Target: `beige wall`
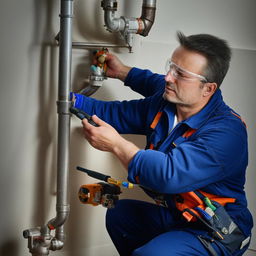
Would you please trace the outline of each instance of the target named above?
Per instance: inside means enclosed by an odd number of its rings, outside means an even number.
[[[1,99],[0,103],[1,123],[0,144],[1,148],[0,195],[1,210],[0,227],[0,256],[28,255],[27,242],[22,236],[22,231],[27,228],[42,225],[55,216],[56,168],[56,99],[58,72],[58,51],[53,39],[59,28],[59,1],[43,0],[3,1],[0,11],[0,27],[1,31],[0,50],[1,57],[0,72]],[[256,4],[255,0],[158,0],[156,20],[149,36],[145,38],[135,36],[134,54],[129,54],[126,49],[115,50],[116,54],[129,65],[152,69],[156,72],[163,72],[165,60],[176,46],[175,31],[180,30],[186,34],[201,33],[211,33],[227,39],[233,48],[233,58],[230,70],[223,84],[223,92],[225,100],[242,115],[248,125],[250,154],[250,163],[248,168],[246,189],[248,196],[250,209],[255,212],[255,178],[254,169],[256,165],[254,154],[256,150],[255,125],[255,100],[256,90],[255,83],[256,79],[255,66],[256,57],[255,10]],[[72,117],[71,138],[70,183],[70,194],[71,214],[66,224],[67,234],[67,241],[64,249],[51,255],[80,256],[112,256],[117,254],[105,230],[104,223],[105,208],[99,207],[82,206],[77,200],[77,191],[80,185],[96,181],[74,170],[77,165],[108,173],[117,178],[126,178],[126,173],[120,163],[109,154],[92,149],[79,133],[80,121]],[[103,15],[100,5],[100,0],[75,0],[74,5],[74,40],[94,42],[98,41],[115,43],[119,41],[118,37],[106,32],[103,26]],[[86,50],[73,50],[72,83],[73,90],[81,89],[83,80],[88,73],[90,52]],[[120,82],[108,79],[103,86],[93,97],[106,100],[117,100],[139,98],[139,95],[122,86]],[[119,3],[119,15],[140,17],[141,1],[135,0],[124,0]],[[145,198],[140,191],[124,192],[122,197],[136,197]],[[144,138],[137,136],[126,136],[143,148]],[[251,248],[256,249],[254,228],[254,238]]]

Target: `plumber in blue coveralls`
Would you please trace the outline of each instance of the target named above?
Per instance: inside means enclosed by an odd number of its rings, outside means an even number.
[[[106,210],[106,228],[120,256],[128,256],[221,255],[242,255],[249,245],[253,223],[251,214],[248,209],[244,188],[246,171],[248,163],[248,150],[246,126],[239,115],[223,102],[220,86],[229,68],[231,56],[231,49],[225,40],[206,34],[186,36],[181,32],[176,32],[179,44],[167,61],[165,75],[157,74],[147,70],[126,66],[115,55],[108,53],[106,59],[108,68],[106,73],[108,77],[120,79],[128,87],[142,95],[142,99],[126,101],[101,101],[72,92],[73,106],[90,114],[99,127],[92,126],[85,118],[82,122],[85,138],[96,149],[113,153],[128,171],[128,180],[140,186],[157,204],[137,200],[119,199],[115,208]],[[123,138],[120,134],[136,134],[145,135],[147,143],[145,149],[138,148],[134,143]]]

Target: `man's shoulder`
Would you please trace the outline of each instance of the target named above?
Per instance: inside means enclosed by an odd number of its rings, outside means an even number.
[[[211,114],[208,119],[201,128],[203,130],[213,130],[225,132],[227,134],[234,133],[238,135],[247,136],[246,125],[241,116],[223,102],[223,104],[216,109]]]

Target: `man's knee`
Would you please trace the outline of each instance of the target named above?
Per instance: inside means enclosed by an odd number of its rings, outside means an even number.
[[[123,200],[119,200],[114,208],[108,209],[106,213],[106,217],[105,224],[106,222],[106,227],[108,231],[113,230],[116,228],[119,228],[123,226],[127,221],[126,219],[129,218],[129,211],[131,211],[132,205],[132,200],[124,199]]]

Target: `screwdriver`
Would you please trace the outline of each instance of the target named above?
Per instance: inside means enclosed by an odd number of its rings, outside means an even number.
[[[87,173],[89,176],[95,178],[109,183],[110,184],[114,184],[120,186],[122,186],[129,189],[134,187],[134,184],[133,184],[129,182],[114,180],[116,179],[111,178],[111,176],[103,174],[98,172],[83,168],[79,166],[76,166],[77,170]]]

